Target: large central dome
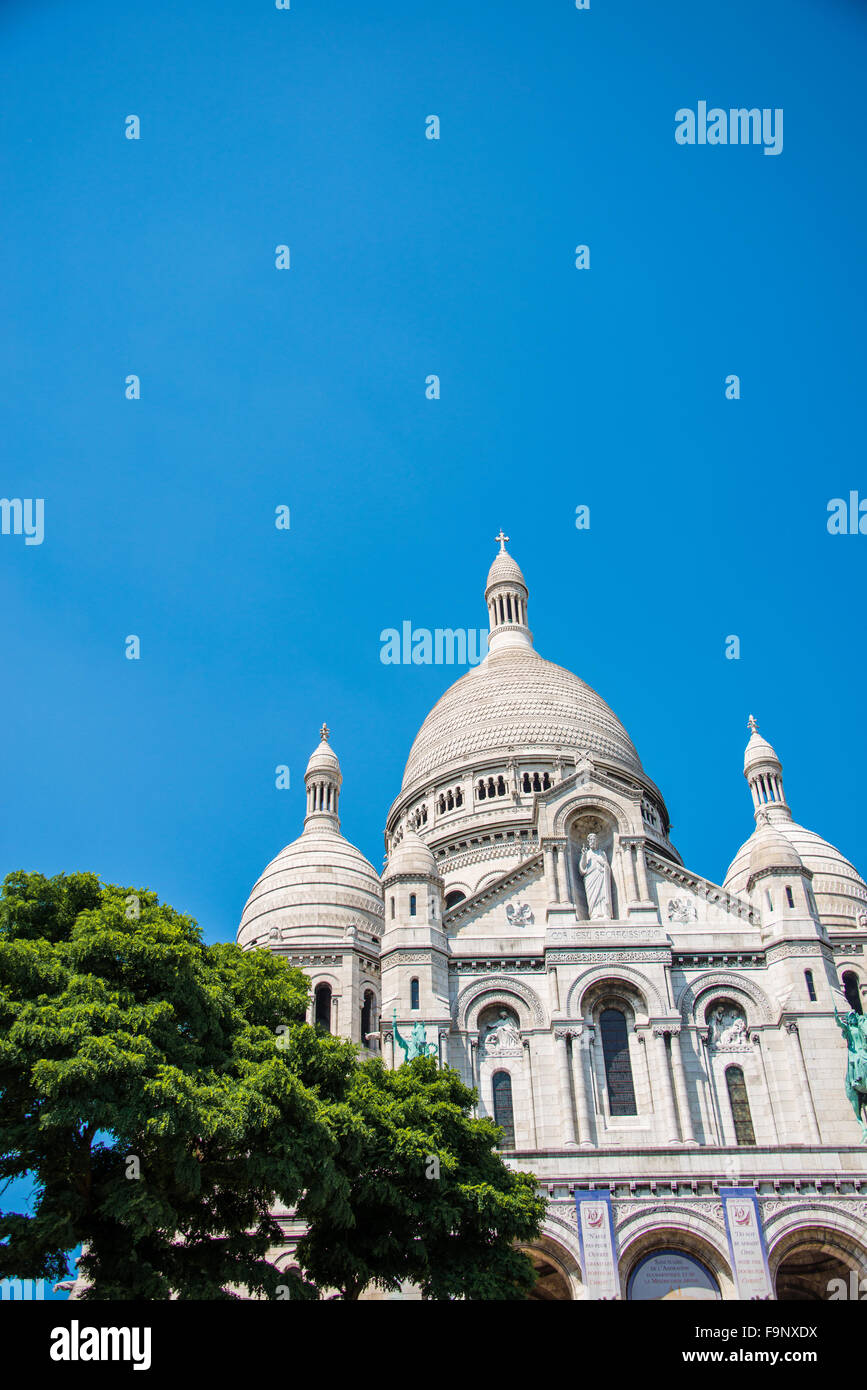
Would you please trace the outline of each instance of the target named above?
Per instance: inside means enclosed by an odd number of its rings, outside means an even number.
[[[501,549],[490,568],[485,593],[490,625],[489,650],[484,662],[467,672],[449,688],[427,716],[413,744],[403,775],[402,795],[435,776],[492,759],[508,759],[513,753],[525,757],[573,757],[582,753],[616,764],[632,773],[643,774],[640,759],[624,727],[599,695],[573,673],[535,653],[527,618],[528,589],[518,563],[505,550],[506,537],[500,534]]]
[[[641,774],[641,761],[623,725],[600,696],[575,674],[539,656],[530,646],[509,646],[490,652],[483,662],[454,682],[428,714],[412,746],[404,772],[402,792],[428,779],[433,772],[446,772],[451,765],[461,765],[500,755],[507,757],[510,749],[520,750],[522,755],[584,752]]]

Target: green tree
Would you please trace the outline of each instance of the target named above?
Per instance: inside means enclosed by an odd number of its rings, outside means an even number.
[[[283,1237],[271,1211],[276,1202],[292,1206],[305,1190],[312,1207],[327,1204],[339,1219],[349,1219],[346,1180],[332,1162],[337,1138],[328,1108],[276,1045],[278,1027],[304,1018],[307,978],[268,952],[242,952],[232,944],[204,945],[197,925],[147,892],[104,885],[91,873],[55,877],[18,873],[7,876],[0,897],[0,1181],[29,1174],[37,1186],[32,1213],[0,1215],[0,1276],[62,1278],[66,1252],[83,1242],[82,1272],[91,1285],[88,1297],[105,1299],[227,1298],[232,1285],[272,1297],[282,1283],[291,1297],[317,1296],[299,1276],[282,1274],[265,1259],[266,1251]]]
[[[308,1079],[329,1056],[327,1074],[319,1072],[319,1089],[339,1103],[334,1112],[339,1134],[337,1164],[348,1184],[349,1221],[343,1211],[303,1196],[299,1212],[310,1224],[295,1253],[301,1267],[316,1285],[337,1289],[345,1299],[357,1299],[369,1284],[396,1291],[403,1280],[416,1284],[426,1299],[508,1300],[525,1298],[536,1280],[530,1259],[514,1246],[538,1235],[545,1208],[532,1174],[511,1171],[495,1149],[500,1130],[491,1121],[472,1118],[474,1095],[451,1068],[439,1069],[432,1058],[418,1058],[391,1072],[376,1058],[355,1066],[335,1039],[330,1054],[311,1051],[308,1039],[298,1039],[292,1061]]]
[[[510,1171],[495,1150],[497,1127],[471,1117],[473,1095],[454,1072],[423,1058],[390,1073],[377,1058],[360,1064],[354,1046],[303,1024],[309,987],[304,975],[267,951],[242,952],[235,944],[204,945],[197,925],[147,892],[102,884],[95,875],[7,876],[0,893],[0,1182],[29,1174],[36,1186],[30,1214],[0,1213],[0,1277],[63,1278],[67,1251],[83,1243],[81,1266],[92,1299],[231,1298],[235,1289],[257,1296],[317,1297],[321,1288],[355,1299],[372,1282],[391,1290],[410,1279],[430,1298],[522,1299],[533,1282],[532,1266],[513,1245],[537,1235],[544,1207],[531,1176]],[[272,1213],[277,1204],[294,1209],[309,1229],[298,1250],[302,1275],[279,1271],[266,1256],[286,1240]]]

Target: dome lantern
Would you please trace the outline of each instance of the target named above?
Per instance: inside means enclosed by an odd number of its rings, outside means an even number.
[[[752,796],[757,820],[761,811],[773,811],[771,818],[776,821],[793,819],[785,799],[781,763],[772,745],[758,733],[758,725],[752,713],[748,721],[750,736],[745,752],[744,765],[744,775],[748,782]]]
[[[307,812],[304,824],[305,833],[311,828],[327,826],[339,830],[338,804],[342,775],[338,759],[328,741],[329,735],[327,724],[323,723],[320,732],[320,743],[311,756],[305,772],[305,782],[307,790]]]
[[[510,538],[501,529],[495,540],[499,541],[500,549],[491,566],[486,583],[485,598],[489,615],[489,630],[488,651],[493,652],[504,647],[533,647],[532,635],[529,629],[527,617],[528,590],[521,569],[505,548],[505,544]]]

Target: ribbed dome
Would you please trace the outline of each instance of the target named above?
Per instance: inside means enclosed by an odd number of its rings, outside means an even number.
[[[486,584],[486,592],[495,584],[508,582],[520,584],[526,589],[526,583],[520,567],[511,555],[503,549],[495,558],[489,571]]]
[[[432,852],[414,830],[407,830],[399,843],[389,857],[383,878],[386,879],[394,875],[405,874],[422,877],[437,875],[436,865]]]
[[[325,825],[308,828],[269,864],[254,887],[246,904],[238,931],[238,942],[242,947],[267,943],[272,928],[303,936],[305,930],[318,934],[329,929],[342,935],[346,927],[354,925],[381,934],[383,913],[381,884],[377,872],[364,856],[335,829]]]
[[[773,747],[764,737],[754,730],[747,744],[744,759],[744,773],[747,777],[751,770],[759,765],[772,764],[781,767],[780,761]]]
[[[773,829],[790,843],[803,865],[813,872],[812,888],[822,918],[832,924],[855,926],[856,903],[863,907],[867,901],[867,887],[855,868],[836,848],[816,834],[791,820],[781,820],[774,823]],[[736,895],[745,894],[751,870],[752,853],[762,829],[758,827],[752,836],[742,845],[727,871],[723,887]]]
[[[324,737],[318,746],[311,755],[305,772],[305,776],[311,773],[325,771],[331,771],[340,772],[339,760]]]
[[[471,669],[449,688],[427,716],[411,748],[402,783],[402,791],[453,765],[466,765],[490,756],[507,756],[511,747],[523,755],[585,752],[616,763],[636,773],[642,773],[641,761],[623,726],[601,697],[573,673],[540,657],[530,646],[491,651],[480,665]]]
[[[799,855],[790,840],[780,832],[778,826],[771,825],[766,819],[758,824],[756,831],[751,838],[751,847],[749,861],[749,869],[751,876],[769,869],[787,869],[799,873],[804,866]]]

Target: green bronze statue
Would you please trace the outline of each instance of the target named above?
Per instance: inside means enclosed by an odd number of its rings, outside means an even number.
[[[861,1130],[862,1142],[867,1142],[867,1127],[863,1115],[864,1110],[867,1105],[867,1018],[851,1010],[844,1021],[834,1008],[835,1019],[846,1039],[848,1052],[845,1085],[846,1094],[852,1106]]]
[[[420,1022],[414,1023],[409,1041],[405,1040],[397,1029],[396,1008],[393,1012],[393,1032],[395,1040],[404,1051],[404,1061],[409,1061],[420,1056],[432,1055],[435,1050],[435,1045],[426,1043],[426,1032],[425,1025]]]

